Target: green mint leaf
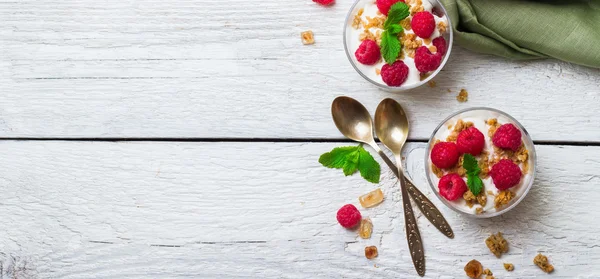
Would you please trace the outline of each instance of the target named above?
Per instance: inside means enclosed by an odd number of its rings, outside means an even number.
[[[477,175],[480,173],[480,169],[478,165],[478,161],[477,160],[473,155],[466,153],[463,157],[463,167],[467,172],[469,174],[473,174]]]
[[[359,149],[359,163],[358,168],[362,177],[366,180],[372,183],[379,183],[380,179],[380,166],[378,162],[372,157],[372,155],[361,146]]]
[[[391,24],[387,30],[387,31],[394,35],[398,34],[403,31],[403,27],[401,25],[397,24]]]
[[[481,179],[478,175],[479,174],[468,174],[467,177],[467,185],[470,191],[476,196],[480,194],[480,193],[483,188],[483,183]]]
[[[385,61],[389,64],[393,64],[398,56],[401,49],[401,45],[399,40],[397,36],[385,30],[382,34],[381,49],[382,55]]]
[[[388,27],[392,24],[398,24],[400,21],[409,16],[409,14],[410,14],[408,5],[403,2],[398,2],[391,6],[391,7],[388,13],[388,17],[384,23],[384,29],[388,30]]]
[[[326,167],[331,168],[339,168],[337,169],[343,168],[347,160],[347,156],[353,152],[357,150],[358,146],[349,146],[345,147],[335,147],[332,151],[322,154],[319,159],[319,163]]]
[[[353,174],[358,170],[360,153],[359,149],[363,147],[358,146],[360,147],[357,148],[346,156],[346,161],[343,167],[343,171],[346,176],[352,175]]]
[[[380,179],[380,165],[374,159],[369,152],[364,149],[361,144],[357,146],[337,147],[332,150],[332,151],[322,154],[319,159],[319,163],[326,167],[331,168],[342,169],[344,174],[348,176],[360,171],[361,176],[366,180],[373,183],[378,183]]]

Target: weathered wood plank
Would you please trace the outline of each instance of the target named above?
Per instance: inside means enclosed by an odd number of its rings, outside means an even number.
[[[472,106],[491,106],[505,111],[520,119],[538,141],[600,141],[600,119],[596,111],[600,96],[600,71],[554,61],[514,62],[475,54],[456,47],[447,66],[437,79],[437,88],[424,87],[404,94],[391,94],[377,90],[357,75],[346,59],[342,43],[342,23],[351,1],[340,1],[331,8],[323,8],[308,0],[285,3],[276,0],[250,1],[175,0],[171,1],[58,1],[0,1],[0,123],[1,137],[167,137],[230,138],[341,138],[330,120],[329,106],[335,96],[348,95],[359,99],[372,111],[384,97],[393,97],[405,104],[414,124],[410,139],[426,139],[440,120],[455,110]],[[301,45],[299,33],[308,29],[314,30],[317,43],[311,46]],[[462,87],[470,91],[470,101],[461,105],[453,98]],[[568,127],[568,133],[557,133],[557,127]]]
[[[335,222],[335,211],[345,203],[358,204],[356,197],[377,187],[356,176],[344,177],[340,171],[322,168],[317,161],[319,155],[340,143],[211,143],[0,141],[0,174],[1,209],[0,236],[0,261],[3,267],[12,266],[25,277],[54,278],[242,277],[265,278],[368,278],[375,276],[386,278],[415,278],[405,242],[398,188],[391,173],[385,167],[380,185],[387,197],[380,206],[362,212],[374,221],[374,235],[369,241],[358,238],[355,233],[343,229]],[[411,144],[406,148],[407,168],[419,186],[443,211],[455,230],[456,238],[448,241],[420,215],[418,219],[427,255],[427,278],[463,278],[463,264],[476,257],[499,278],[547,278],[532,263],[532,259],[538,251],[546,253],[556,267],[556,272],[548,278],[599,278],[600,257],[598,216],[600,148],[580,146],[537,146],[539,167],[535,186],[524,201],[512,211],[500,217],[487,220],[470,219],[445,208],[425,184],[422,164],[425,144]],[[483,244],[485,236],[501,230],[510,242],[511,251],[500,259],[496,259]],[[374,261],[365,260],[362,250],[367,245],[378,245],[380,256]],[[503,262],[513,262],[517,268],[509,274],[501,266]]]

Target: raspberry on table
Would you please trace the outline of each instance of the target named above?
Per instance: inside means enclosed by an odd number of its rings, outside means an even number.
[[[512,187],[516,185],[520,182],[522,174],[519,166],[512,161],[508,159],[501,159],[498,163],[494,164],[489,172],[490,176],[491,176],[496,188],[500,190],[505,190]]]
[[[314,0],[312,1],[321,5],[326,6],[333,5],[335,2],[335,0]]]
[[[383,81],[389,86],[399,86],[403,84],[406,80],[408,76],[409,67],[402,61],[400,60],[393,63],[392,65],[386,64],[383,66],[380,73]]]
[[[414,60],[416,68],[422,73],[424,73],[436,70],[440,66],[442,58],[442,54],[439,52],[432,54],[429,49],[425,46],[421,46],[417,48]]]
[[[447,174],[440,179],[438,185],[439,193],[445,198],[450,201],[455,200],[463,196],[463,195],[467,190],[467,186],[465,182],[460,175],[455,173]]]
[[[429,38],[435,30],[436,25],[434,17],[430,12],[426,11],[417,12],[413,17],[411,21],[411,27],[414,33],[418,36],[422,38]]]
[[[437,51],[438,54],[439,52],[442,56],[445,55],[445,54],[447,50],[447,44],[445,39],[441,36],[434,39],[433,38],[432,44],[436,47]]]
[[[345,228],[350,228],[354,227],[359,224],[362,218],[361,214],[355,206],[351,204],[346,204],[339,209],[336,216],[339,223],[339,224]]]
[[[502,148],[511,150],[516,151],[518,150],[522,143],[521,138],[521,134],[520,130],[511,123],[507,123],[499,127],[494,134],[492,140],[495,146]]]
[[[435,144],[431,151],[430,157],[433,164],[437,167],[441,169],[450,168],[454,166],[458,162],[459,158],[459,153],[458,148],[456,144],[452,142],[440,142]]]
[[[381,13],[387,16],[390,8],[391,8],[392,5],[398,2],[406,2],[403,0],[377,0],[376,3],[376,4],[378,8]]]
[[[458,151],[461,153],[468,153],[474,156],[478,155],[482,152],[485,145],[485,140],[484,136],[477,128],[473,127],[469,127],[459,133],[457,139],[456,143],[458,147]]]
[[[360,64],[371,65],[376,64],[380,59],[381,55],[379,46],[377,44],[374,40],[364,40],[359,46],[355,53],[355,56],[358,62],[362,63]]]

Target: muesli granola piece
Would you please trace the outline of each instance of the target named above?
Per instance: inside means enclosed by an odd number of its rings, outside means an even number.
[[[514,269],[514,265],[511,263],[505,263],[503,264],[505,269],[508,271],[513,271]]]
[[[515,196],[515,194],[509,190],[502,190],[504,191],[499,191],[494,200],[494,205],[496,209],[497,209],[509,203]]]
[[[483,270],[483,274],[486,275],[493,275],[493,274],[490,269],[487,268]]]
[[[508,247],[508,242],[504,239],[501,232],[496,233],[498,234],[493,234],[485,240],[485,242],[490,251],[497,257],[500,258],[500,256],[504,253],[508,252],[509,246]]]
[[[364,10],[364,8],[360,8],[362,9],[359,9],[356,15],[354,16],[352,24],[352,27],[356,29],[359,29],[362,23],[361,16],[363,14]]]
[[[440,21],[437,25],[437,27],[440,33],[442,34],[446,32],[447,26],[446,22],[442,21]]]
[[[465,89],[461,89],[459,93],[456,97],[456,99],[460,102],[466,102],[468,99],[468,93]]]
[[[553,272],[554,268],[553,265],[549,264],[547,257],[541,254],[537,254],[533,261],[538,267],[544,271],[544,272],[549,273]]]

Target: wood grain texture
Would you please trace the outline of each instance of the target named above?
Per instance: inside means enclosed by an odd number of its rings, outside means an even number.
[[[416,278],[406,245],[399,189],[393,174],[384,166],[380,185],[373,185],[356,176],[344,177],[340,171],[322,168],[317,161],[319,155],[340,143],[193,143],[0,141],[0,184],[2,221],[0,225],[0,275],[10,278],[306,278]],[[441,209],[454,229],[456,236],[452,241],[441,234],[417,211],[417,218],[423,238],[427,265],[426,278],[464,278],[462,268],[467,261],[477,258],[499,278],[600,278],[599,215],[599,147],[537,146],[539,170],[534,187],[522,204],[503,216],[485,220],[471,219],[445,208],[424,182],[423,167],[424,144],[410,144],[406,149],[407,169],[420,189]],[[370,240],[359,239],[356,232],[344,230],[335,221],[335,211],[346,202],[358,205],[357,197],[379,186],[387,197],[381,205],[361,212],[373,220],[374,234]],[[497,260],[484,245],[485,236],[502,230],[510,244],[510,252]],[[555,273],[547,276],[531,263],[537,251],[547,254],[556,268]],[[364,258],[364,248],[367,244],[379,247],[379,257],[371,262]],[[513,262],[516,268],[511,274],[503,270],[502,262]]]
[[[348,95],[359,99],[372,111],[384,97],[392,97],[405,104],[413,124],[411,139],[426,139],[437,124],[446,116],[459,109],[474,106],[490,106],[506,111],[521,121],[537,141],[600,141],[600,118],[596,112],[600,99],[600,71],[555,61],[512,62],[497,58],[475,54],[456,47],[445,69],[436,79],[438,86],[434,88],[425,87],[402,94],[391,94],[376,89],[354,72],[345,55],[342,43],[342,25],[351,1],[340,1],[331,8],[321,7],[309,0],[283,2],[276,0],[248,1],[180,0],[162,1],[22,0],[0,2],[0,134],[4,137],[154,137],[237,138],[341,138],[330,119],[329,106],[335,96]],[[316,37],[316,45],[305,46],[300,43],[300,31],[312,29]],[[470,92],[470,101],[460,105],[454,97],[462,87]],[[556,133],[557,127],[569,127],[569,133]]]

